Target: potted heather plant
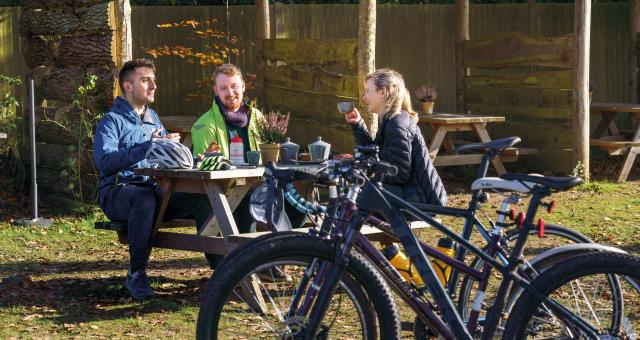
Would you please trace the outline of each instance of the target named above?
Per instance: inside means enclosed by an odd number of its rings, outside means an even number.
[[[415,91],[415,95],[417,99],[421,102],[423,113],[428,114],[432,114],[436,98],[437,100],[437,93],[436,88],[429,85],[422,85]]]
[[[259,146],[262,160],[262,164],[266,165],[270,161],[277,162],[279,158],[280,144],[285,141],[290,115],[290,113],[283,115],[278,112],[271,111],[265,116],[258,120],[257,125],[257,131],[258,137],[261,143]]]

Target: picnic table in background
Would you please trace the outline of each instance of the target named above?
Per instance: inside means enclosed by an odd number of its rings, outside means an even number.
[[[429,144],[429,152],[435,166],[444,166],[474,164],[479,164],[482,158],[483,154],[479,153],[469,154],[455,154],[455,145],[450,132],[465,131],[473,131],[478,138],[480,142],[490,142],[491,138],[486,128],[488,123],[501,123],[505,121],[505,118],[501,116],[491,116],[448,113],[436,113],[432,114],[420,114],[418,124],[430,126],[433,131],[433,135]],[[506,150],[493,160],[492,164],[498,174],[502,174],[506,173],[503,162],[515,161],[522,154],[532,154],[538,152],[534,149],[515,148],[511,148]],[[446,155],[440,152],[441,147],[445,147]]]
[[[171,132],[175,132],[180,133],[181,137],[181,143],[190,148],[191,148],[192,144],[191,135],[191,128],[198,118],[199,117],[193,116],[161,116],[160,118],[162,123],[167,130]]]
[[[629,173],[640,150],[640,104],[620,103],[590,103],[590,115],[600,115],[601,119],[592,134],[590,144],[602,149],[610,155],[626,155],[623,165],[618,175],[617,182],[623,182],[627,180]],[[624,131],[619,129],[615,121],[616,116],[620,113],[630,115],[635,119],[635,125],[631,131]]]

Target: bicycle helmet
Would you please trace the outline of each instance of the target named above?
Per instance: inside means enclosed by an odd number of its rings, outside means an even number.
[[[170,139],[160,138],[152,141],[151,147],[149,149],[146,154],[146,160],[153,168],[178,169],[191,169],[193,166],[193,157],[189,149],[181,143],[172,140]]]

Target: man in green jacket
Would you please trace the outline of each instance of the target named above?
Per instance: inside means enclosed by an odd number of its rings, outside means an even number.
[[[244,93],[246,86],[239,68],[231,64],[222,64],[214,71],[214,91],[215,95],[212,107],[197,120],[192,127],[191,132],[194,156],[208,152],[221,152],[225,158],[230,159],[230,139],[237,135],[241,137],[243,143],[245,163],[247,151],[257,151],[260,143],[256,129],[257,120],[263,116],[261,112],[244,100]],[[247,194],[235,210],[233,214],[239,233],[255,232],[255,225],[250,214],[250,194]],[[205,254],[212,269],[221,261],[222,255]]]
[[[222,64],[214,71],[214,87],[215,97],[211,108],[198,119],[194,124],[191,131],[194,155],[202,154],[206,152],[221,152],[225,158],[230,159],[229,143],[232,137],[236,135],[240,136],[243,142],[245,162],[247,151],[257,151],[260,142],[256,129],[257,120],[262,117],[262,113],[257,109],[249,104],[243,97],[246,86],[239,68],[231,64]]]

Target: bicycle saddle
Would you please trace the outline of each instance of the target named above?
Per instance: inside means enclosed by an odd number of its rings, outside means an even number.
[[[462,145],[455,148],[455,152],[458,153],[464,151],[482,149],[502,150],[503,149],[509,148],[516,144],[522,140],[516,136],[511,137],[507,137],[496,139],[492,141],[484,143],[474,143]]]
[[[563,191],[582,183],[582,178],[578,177],[561,177],[539,176],[523,174],[513,173],[507,173],[500,176],[500,178],[507,180],[514,180],[528,182],[543,185],[556,190]]]

